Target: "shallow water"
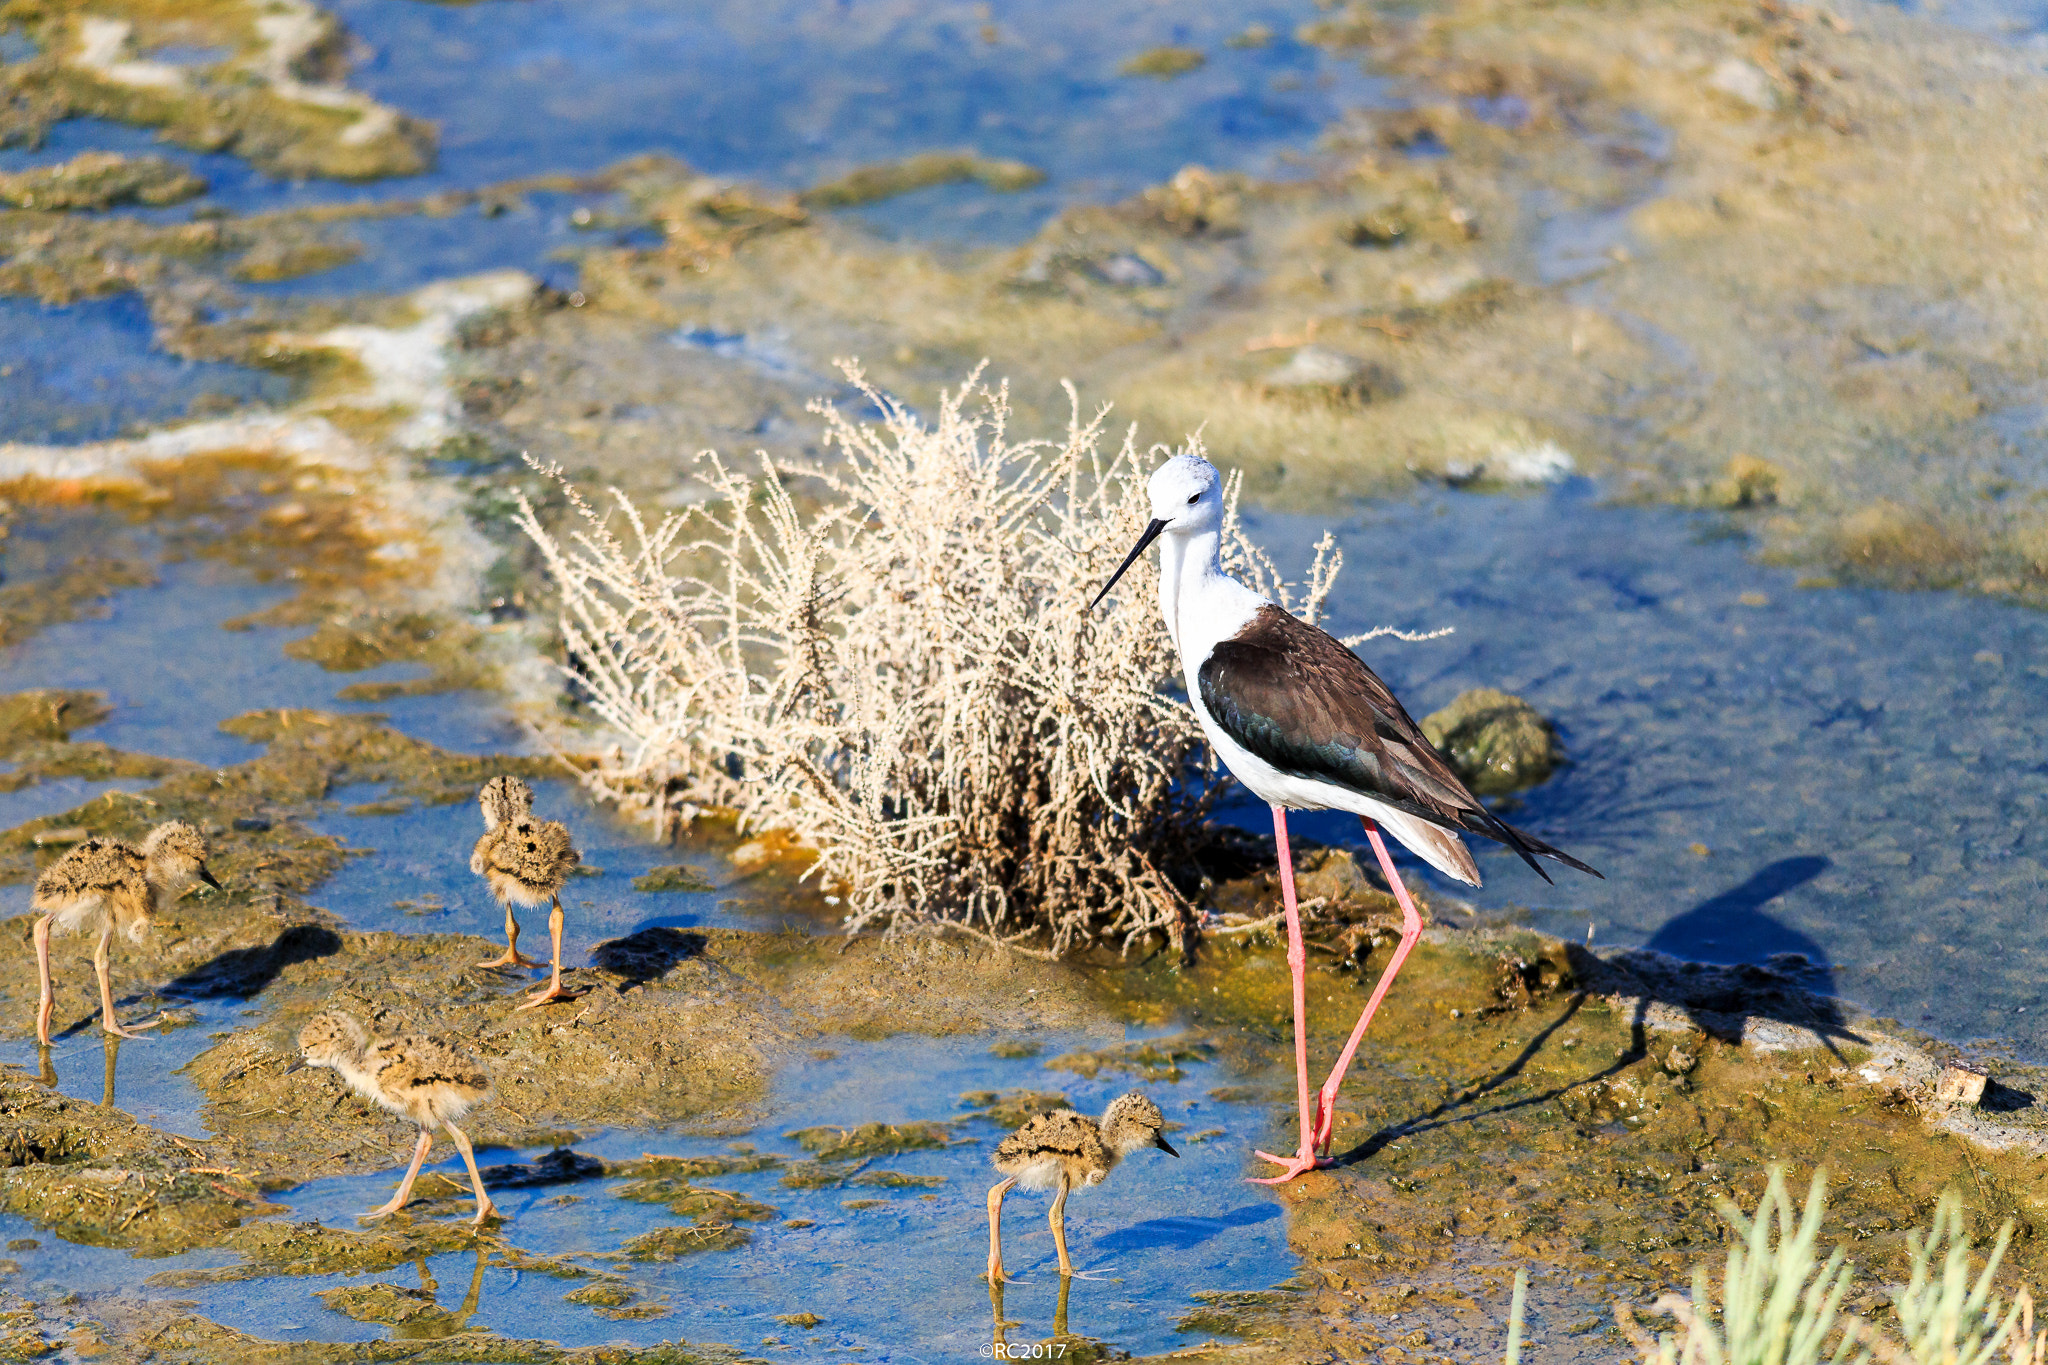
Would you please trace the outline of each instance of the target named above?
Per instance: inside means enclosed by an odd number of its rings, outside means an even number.
[[[1042,189],[1005,197],[976,190],[932,191],[865,215],[891,229],[924,238],[1019,239],[1065,203],[1120,199],[1190,163],[1273,172],[1344,109],[1379,99],[1382,86],[1351,62],[1297,42],[1292,33],[1317,12],[1305,3],[1158,5],[1147,0],[1019,5],[810,0],[669,7],[638,0],[545,0],[431,7],[404,0],[341,0],[336,10],[376,53],[353,77],[360,88],[441,125],[441,178],[472,186],[545,169],[585,170],[646,151],[665,151],[705,170],[794,188],[865,164],[932,149],[971,148],[986,156],[1024,159],[1048,172]],[[1119,75],[1122,62],[1165,43],[1197,47],[1209,58],[1203,69],[1168,81]],[[1224,41],[1262,22],[1274,37],[1259,48],[1227,47]]]
[[[28,300],[0,297],[0,441],[93,441],[128,434],[140,426],[177,419],[201,396],[244,402],[279,403],[289,397],[292,385],[285,377],[236,365],[188,360],[152,348],[153,328],[144,303],[132,294],[57,309]]]
[[[1797,574],[1753,564],[1717,517],[1601,504],[1586,483],[1519,496],[1439,493],[1367,512],[1334,529],[1348,557],[1329,624],[1341,634],[1384,625],[1458,632],[1425,644],[1376,639],[1359,649],[1420,718],[1470,686],[1496,686],[1524,696],[1558,722],[1572,765],[1521,800],[1509,817],[1603,870],[1605,882],[1560,869],[1551,888],[1491,843],[1477,849],[1488,885],[1476,892],[1439,883],[1494,917],[1514,915],[1555,934],[1607,944],[1648,944],[1691,959],[1735,962],[1793,950],[1831,966],[1835,992],[1950,1037],[2013,1036],[2033,1055],[2048,1054],[2038,907],[2048,884],[2048,841],[2037,825],[2048,791],[2037,722],[2048,702],[2048,616],[1959,594],[1795,587]],[[1251,533],[1269,546],[1308,545],[1320,523],[1252,513]],[[1355,820],[1308,814],[1295,823],[1313,836],[1357,844]],[[1263,812],[1240,802],[1235,818],[1269,829]]]
[[[281,652],[286,639],[305,632],[284,628],[220,629],[222,622],[260,611],[290,596],[289,588],[252,582],[245,576],[208,562],[159,564],[157,585],[120,591],[92,618],[53,625],[14,647],[0,651],[0,692],[46,687],[105,691],[114,711],[107,721],[73,737],[100,741],[119,749],[222,766],[245,761],[256,752],[247,741],[219,730],[221,721],[268,706],[386,714],[395,725],[416,737],[461,754],[527,752],[532,741],[501,709],[472,695],[440,694],[363,703],[340,700],[336,693],[352,683],[400,680],[417,675],[416,665],[397,664],[351,673],[332,672]]]
[[[788,1189],[776,1170],[701,1179],[698,1185],[744,1194],[812,1227],[752,1222],[750,1246],[657,1265],[620,1261],[608,1265],[645,1299],[666,1300],[668,1314],[643,1321],[613,1321],[560,1298],[582,1282],[487,1265],[472,1325],[574,1345],[681,1338],[750,1347],[772,1336],[794,1347],[792,1359],[822,1359],[860,1350],[868,1360],[921,1361],[971,1358],[990,1337],[990,1298],[978,1276],[986,1256],[987,1155],[1002,1131],[986,1121],[967,1121],[950,1147],[878,1157],[867,1168],[941,1180],[935,1187]],[[1067,1330],[1143,1354],[1192,1344],[1176,1327],[1202,1288],[1262,1288],[1284,1281],[1294,1268],[1277,1200],[1242,1179],[1244,1149],[1262,1120],[1258,1108],[1220,1104],[1206,1093],[1226,1078],[1211,1064],[1189,1063],[1181,1080],[1141,1085],[1183,1129],[1173,1135],[1182,1157],[1137,1153],[1101,1187],[1072,1197],[1067,1236],[1081,1278],[1067,1296]],[[802,1126],[958,1119],[961,1092],[992,1089],[1060,1090],[1082,1110],[1097,1112],[1132,1083],[1106,1075],[1090,1082],[1044,1064],[1065,1049],[1119,1040],[1048,1036],[1040,1059],[1001,1059],[988,1052],[988,1040],[901,1039],[845,1045],[784,1069],[760,1127],[741,1144],[799,1161],[805,1154],[782,1134]],[[682,1222],[659,1205],[613,1198],[622,1181],[601,1179],[503,1192],[503,1239],[532,1254],[583,1254],[617,1248],[626,1238]],[[417,1288],[418,1269],[410,1266],[370,1276],[306,1276],[147,1292],[196,1301],[204,1316],[273,1340],[376,1340],[391,1329],[353,1321],[310,1297],[314,1291],[373,1280]],[[1004,1295],[1012,1341],[1050,1336],[1059,1293],[1042,1196],[1012,1193],[1006,1221],[1006,1266],[1021,1280]],[[45,1239],[45,1249],[17,1252],[25,1287],[56,1280],[86,1290],[133,1284],[134,1262],[122,1252],[90,1251]],[[322,1181],[273,1195],[293,1219],[346,1228],[394,1188],[397,1172]],[[651,1151],[682,1155],[727,1153],[735,1141],[624,1131],[593,1135],[576,1149],[617,1162]],[[474,1252],[428,1258],[442,1308],[457,1308],[477,1272]],[[223,1263],[217,1252],[146,1263],[148,1271]],[[429,1169],[463,1182],[462,1165],[444,1146]],[[826,1320],[808,1333],[776,1319],[803,1311]],[[482,1165],[540,1154],[484,1151]],[[406,1141],[394,1127],[394,1166]],[[460,1216],[443,1205],[432,1216]]]

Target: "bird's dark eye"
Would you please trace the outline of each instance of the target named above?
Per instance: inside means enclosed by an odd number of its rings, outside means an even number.
[[[1187,501],[1187,505],[1193,505],[1199,501],[1201,494],[1199,492],[1189,495]]]

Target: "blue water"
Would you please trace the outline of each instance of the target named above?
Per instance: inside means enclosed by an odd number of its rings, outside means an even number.
[[[128,434],[138,427],[179,418],[202,393],[241,403],[277,403],[290,396],[291,382],[284,377],[233,365],[186,360],[152,348],[152,326],[145,306],[135,295],[122,295],[54,309],[28,300],[0,297],[0,441],[83,442]]]
[[[646,151],[664,151],[712,173],[796,187],[856,166],[924,150],[963,147],[1038,164],[1051,178],[1041,190],[1008,197],[975,190],[937,191],[871,216],[896,230],[934,238],[1019,239],[1063,204],[1120,199],[1192,162],[1273,172],[1347,107],[1384,99],[1381,84],[1349,61],[1294,42],[1293,30],[1318,12],[1304,3],[1158,5],[1148,0],[987,5],[908,3],[904,0],[800,0],[656,7],[641,0],[502,0],[467,6],[423,6],[409,0],[340,0],[336,10],[377,53],[353,77],[359,87],[441,126],[441,177],[472,186],[544,169],[585,170]],[[1201,48],[1209,59],[1204,69],[1168,82],[1118,75],[1118,65],[1141,51],[1167,42]],[[1277,35],[1265,48],[1233,49],[1224,42],[1259,20]]]
[[[1694,959],[1735,962],[1795,950],[1829,966],[1839,994],[1953,1037],[2013,1035],[2032,1053],[2048,1052],[2048,945],[2037,914],[2048,887],[2048,838],[2037,822],[2048,801],[2039,718],[2048,708],[2048,614],[1953,593],[1797,588],[1795,574],[1750,563],[1743,539],[1715,536],[1718,520],[1678,511],[1602,505],[1586,483],[1524,496],[1441,493],[1364,512],[1335,527],[1346,558],[1329,625],[1342,635],[1384,624],[1457,632],[1423,644],[1376,639],[1359,650],[1419,718],[1471,686],[1496,686],[1523,696],[1557,721],[1572,764],[1518,801],[1508,817],[1604,871],[1602,882],[1559,868],[1547,887],[1500,846],[1477,841],[1486,887],[1473,893],[1406,864],[1447,894],[1469,899],[1489,918],[1516,917],[1558,935],[1605,944],[1648,944]],[[1251,513],[1252,535],[1283,549],[1311,544],[1322,521]],[[1294,826],[1315,838],[1359,844],[1356,821],[1325,814],[1296,816]],[[1240,800],[1234,817],[1250,828],[1271,829],[1265,811]]]

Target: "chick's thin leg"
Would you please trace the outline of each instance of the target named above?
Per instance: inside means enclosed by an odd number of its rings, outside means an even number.
[[[123,1038],[141,1038],[141,1034],[125,1028],[116,1021],[109,974],[109,956],[113,925],[110,921],[103,930],[99,940],[94,959],[102,1003],[102,1026],[106,1033]],[[134,1029],[146,1029],[155,1027],[162,1022],[161,1017],[135,1025]]]
[[[49,945],[51,926],[54,916],[45,914],[34,921],[33,936],[39,972],[40,993],[37,1020],[37,1036],[40,1047],[47,1049],[50,1045],[49,1026],[54,1007],[53,985],[49,962]]]
[[[537,961],[526,957],[518,952],[517,945],[520,930],[511,904],[508,900],[504,903],[505,917],[505,927],[508,946],[504,953],[497,957],[477,964],[482,968],[513,967],[531,967],[540,965]]]
[[[552,980],[546,989],[528,998],[517,1008],[521,1010],[532,1008],[558,1000],[572,1000],[577,996],[563,988],[561,978],[562,939],[564,926],[564,913],[557,893],[553,899],[549,922],[552,945]]]
[[[1069,1256],[1064,1231],[1064,1208],[1069,1188],[1068,1180],[1063,1171],[1057,1193],[1049,1211],[1048,1219],[1057,1250],[1060,1274],[1063,1278],[1071,1277],[1074,1273]]]
[[[465,1134],[451,1122],[443,1125],[460,1152],[471,1177],[476,1198],[477,1210],[473,1223],[480,1226],[486,1218],[494,1217],[503,1219],[504,1215],[489,1198],[474,1158],[472,1146]]]
[[[402,1209],[409,1201],[412,1188],[433,1140],[431,1130],[422,1127],[409,1167],[398,1190],[387,1203],[360,1216],[366,1219],[381,1218]]]
[[[990,1243],[987,1271],[987,1277],[992,1287],[1006,1282],[1001,1251],[1001,1212],[1003,1200],[1008,1191],[1016,1182],[1012,1176],[992,1187],[988,1195]]]

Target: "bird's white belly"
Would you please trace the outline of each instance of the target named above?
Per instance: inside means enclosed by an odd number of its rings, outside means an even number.
[[[1199,689],[1191,689],[1191,700],[1202,729],[1224,765],[1240,783],[1266,803],[1294,810],[1328,809],[1346,811],[1372,820],[1408,849],[1441,872],[1469,885],[1480,884],[1458,835],[1344,786],[1322,780],[1283,772],[1240,745],[1217,725],[1200,699]]]
[[[1023,1188],[1036,1191],[1047,1191],[1057,1187],[1061,1170],[1060,1163],[1052,1158],[1031,1164],[1016,1176],[1017,1182]]]

